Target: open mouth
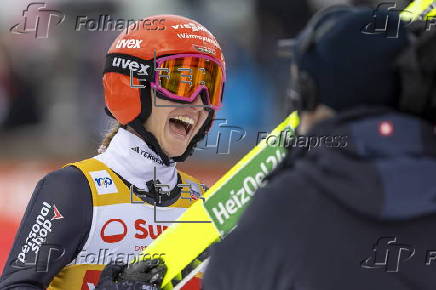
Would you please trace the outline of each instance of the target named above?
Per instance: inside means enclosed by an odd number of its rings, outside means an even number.
[[[173,117],[169,119],[170,128],[177,134],[180,135],[184,136],[188,136],[192,129],[195,123],[195,122],[192,118],[185,116],[176,116],[178,117]]]

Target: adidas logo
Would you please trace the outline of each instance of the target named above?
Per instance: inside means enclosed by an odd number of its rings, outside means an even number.
[[[131,150],[152,161],[161,165],[163,165],[163,161],[159,158],[144,150],[142,150],[138,147],[140,146],[135,146],[137,147],[132,147]]]

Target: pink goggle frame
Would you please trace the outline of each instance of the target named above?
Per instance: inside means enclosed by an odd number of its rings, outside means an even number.
[[[222,97],[224,85],[226,79],[225,70],[223,64],[212,57],[199,54],[177,54],[156,59],[155,64],[155,74],[154,81],[150,83],[152,88],[158,91],[170,100],[192,103],[203,90],[206,92],[208,104],[199,106],[210,108],[217,111],[222,105]],[[167,72],[163,76],[160,72]]]

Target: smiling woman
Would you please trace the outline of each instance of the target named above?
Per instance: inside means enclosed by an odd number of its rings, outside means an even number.
[[[127,29],[117,37],[108,51],[103,79],[107,115],[115,119],[116,124],[106,136],[98,150],[99,154],[91,158],[70,164],[46,176],[36,187],[19,230],[0,284],[0,288],[41,289],[92,289],[98,284],[100,273],[112,259],[91,261],[76,258],[79,252],[99,256],[101,252],[110,253],[114,259],[119,256],[134,258],[191,205],[193,201],[181,195],[201,194],[204,190],[199,181],[176,169],[176,162],[183,162],[192,152],[194,147],[211,126],[215,111],[220,109],[225,78],[225,62],[220,48],[214,36],[200,24],[190,19],[173,15],[156,15],[143,20],[149,24],[158,21],[165,28],[161,30],[137,29]],[[54,251],[44,245],[55,245],[55,251],[62,254],[53,259],[47,256],[47,272],[37,271],[35,260]],[[121,289],[112,275],[104,277],[105,289]],[[140,233],[141,225],[160,230]],[[194,33],[199,37],[183,38],[179,35]],[[160,187],[165,187],[165,193],[161,192]],[[150,281],[143,284],[157,284]],[[38,225],[42,221],[46,227]]]
[[[160,100],[159,103],[162,106],[154,106],[152,113],[145,123],[145,128],[153,134],[157,139],[163,150],[168,156],[173,157],[179,156],[183,154],[192,140],[194,136],[196,136],[206,120],[209,113],[202,107],[177,107],[178,104],[173,101],[165,100]],[[198,97],[192,104],[197,106],[199,105],[203,105],[203,101]]]
[[[202,107],[197,106],[204,104],[201,98],[196,98],[192,105],[196,107],[179,107],[177,102],[166,100],[160,100],[158,106],[154,106],[151,114],[144,124],[145,129],[155,136],[162,149],[163,153],[170,157],[180,156],[184,153],[194,137],[198,134],[208,117],[209,112]],[[120,128],[124,126],[117,122],[109,131],[100,145],[99,152],[103,153]],[[126,129],[133,134],[137,134],[133,129]],[[154,90],[151,95],[155,95]]]

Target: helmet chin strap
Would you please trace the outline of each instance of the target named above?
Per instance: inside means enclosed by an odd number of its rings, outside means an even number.
[[[194,136],[183,154],[179,156],[171,158],[164,152],[157,139],[151,132],[147,131],[144,125],[145,121],[149,118],[152,112],[152,105],[154,102],[154,98],[160,94],[151,88],[141,88],[141,99],[142,107],[141,114],[131,122],[127,124],[146,142],[150,149],[154,151],[161,158],[163,163],[168,167],[173,162],[183,162],[192,154],[195,146],[200,140],[204,138],[207,132],[211,126],[214,114],[213,110],[210,111],[208,116],[203,125],[195,136]]]

